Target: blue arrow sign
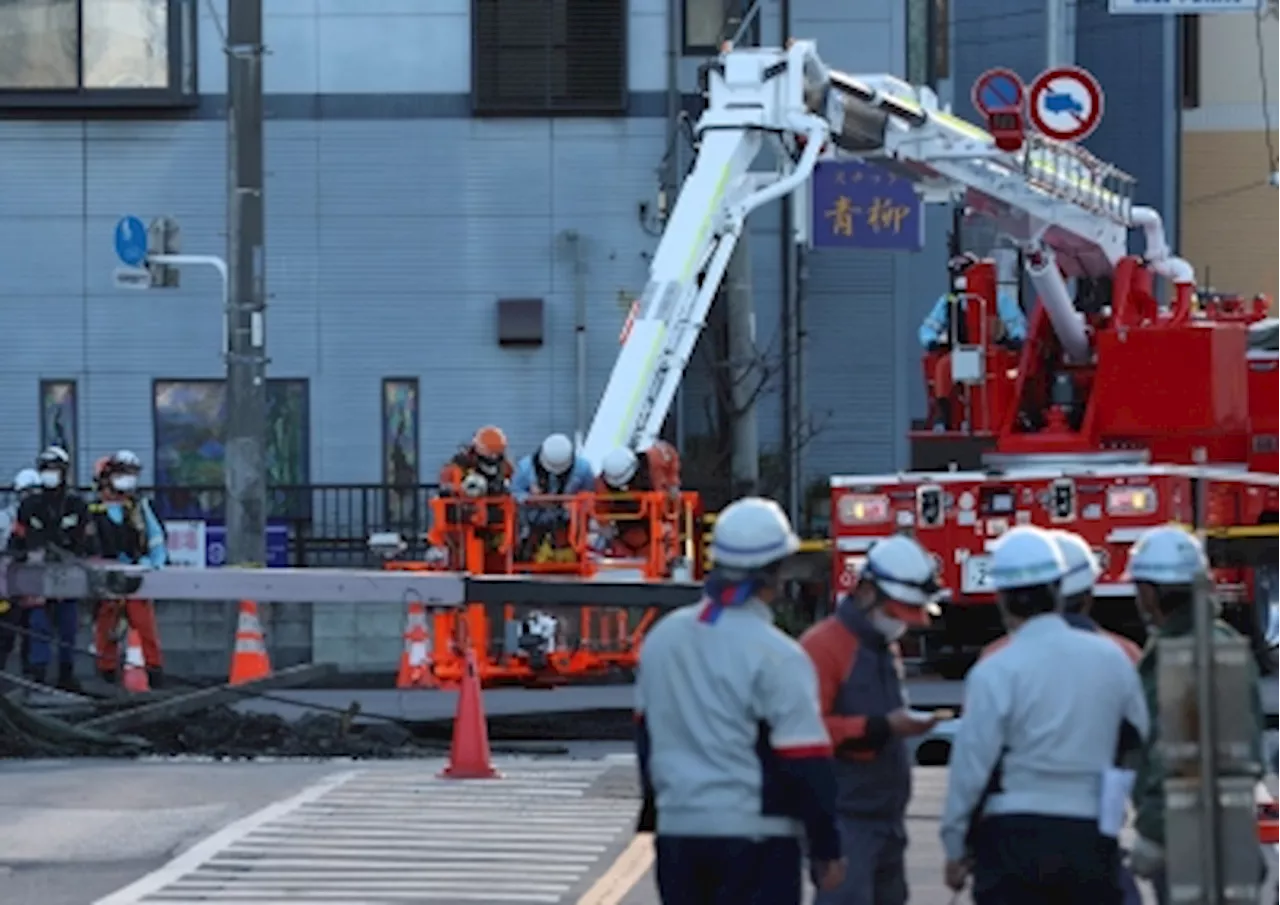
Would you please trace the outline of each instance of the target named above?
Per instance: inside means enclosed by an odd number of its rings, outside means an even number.
[[[114,231],[114,243],[116,254],[122,263],[130,267],[137,267],[146,260],[148,249],[147,228],[137,216],[127,216],[119,219]]]

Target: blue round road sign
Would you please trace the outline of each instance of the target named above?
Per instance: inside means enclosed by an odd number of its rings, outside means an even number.
[[[148,248],[147,228],[137,216],[127,216],[120,219],[116,225],[114,233],[114,244],[116,253],[121,262],[127,266],[134,267],[141,265],[146,259]]]
[[[986,71],[977,79],[973,87],[971,98],[974,106],[979,112],[988,115],[997,110],[1021,109],[1024,97],[1024,86],[1019,76],[1011,70],[998,68]]]

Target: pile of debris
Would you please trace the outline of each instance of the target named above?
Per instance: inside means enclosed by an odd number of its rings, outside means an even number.
[[[303,686],[327,677],[333,667],[302,666],[280,671],[266,679],[237,686],[224,685],[165,695],[95,697],[58,692],[45,707],[25,706],[8,697],[0,696],[0,757],[136,756],[194,754],[224,758],[275,757],[330,757],[397,758],[440,755],[443,746],[436,740],[418,741],[409,729],[390,721],[362,721],[357,703],[341,714],[312,714],[291,722],[274,715],[238,712],[231,706],[237,701],[260,692]],[[23,686],[18,695],[49,697],[49,689],[6,676],[8,684]]]

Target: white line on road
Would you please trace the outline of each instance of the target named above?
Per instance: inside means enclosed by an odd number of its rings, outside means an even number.
[[[97,900],[93,905],[135,905],[144,897],[158,891],[173,881],[190,872],[221,851],[268,822],[283,816],[339,787],[357,775],[353,770],[331,776],[309,787],[293,797],[270,805],[218,831],[168,863],[121,890]]]
[[[617,762],[598,760],[590,763],[500,766],[502,779],[466,782],[438,778],[439,765],[427,762],[368,769],[334,778],[218,833],[170,864],[94,905],[157,905],[204,902],[376,905],[404,902],[473,902],[560,905],[590,880],[593,868],[630,832],[636,802],[633,797],[600,798],[590,794],[591,787]]]

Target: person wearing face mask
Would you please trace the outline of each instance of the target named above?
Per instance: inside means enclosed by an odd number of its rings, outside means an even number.
[[[95,463],[95,479],[99,496],[91,508],[104,557],[130,564],[143,564],[160,569],[168,563],[164,531],[149,502],[138,495],[138,483],[142,465],[137,455],[128,450],[121,450]],[[101,600],[95,615],[95,639],[97,650],[97,667],[100,677],[111,684],[118,680],[119,640],[117,629],[122,616],[138,634],[151,689],[163,686],[163,661],[153,603],[147,599]]]
[[[577,555],[569,535],[569,529],[572,522],[569,506],[562,500],[553,501],[529,499],[540,496],[567,497],[594,490],[595,474],[589,461],[575,451],[573,442],[567,435],[556,433],[545,438],[536,451],[519,459],[511,484],[513,496],[520,505],[521,541],[521,559],[531,559],[536,562],[573,562]]]
[[[16,644],[18,648],[22,674],[28,678],[35,678],[30,663],[31,629],[31,607],[22,605],[22,600],[0,599],[0,670],[4,670]],[[33,469],[27,468],[18,472],[13,481],[14,498],[0,513],[0,545],[7,549],[7,543],[21,503],[38,492],[41,486],[39,474]]]
[[[50,446],[37,457],[36,466],[40,479],[40,490],[20,503],[8,540],[8,549],[18,557],[41,556],[47,558],[95,556],[98,548],[94,526],[85,500],[67,484],[71,462],[69,454],[62,447]],[[56,633],[58,656],[58,687],[70,691],[79,691],[79,684],[74,674],[74,660],[78,627],[78,601],[65,600],[46,600],[43,605],[33,607],[30,614],[31,647],[29,652],[32,677],[45,682],[49,664],[53,657],[51,645]]]
[[[940,832],[945,854],[944,881],[959,892],[972,874],[974,905],[1119,905],[1123,902],[1118,835],[1124,820],[1126,786],[1133,774],[1116,767],[1136,750],[1149,731],[1148,710],[1136,669],[1117,645],[1099,634],[1075,629],[1062,618],[1062,581],[1068,570],[1060,548],[1046,531],[1025,525],[1002,534],[991,552],[990,574],[1000,613],[1012,637],[1007,645],[976,664],[967,676],[963,716],[951,745],[946,802]]]
[[[1173,524],[1150,529],[1139,537],[1129,554],[1127,578],[1135,584],[1139,612],[1152,635],[1138,667],[1148,709],[1154,714],[1159,713],[1158,674],[1159,639],[1185,637],[1194,634],[1193,585],[1210,567],[1202,545],[1194,535]],[[1165,866],[1165,769],[1160,750],[1160,735],[1158,722],[1142,748],[1133,792],[1135,840],[1128,860],[1134,873],[1151,881],[1160,905],[1170,902]],[[1256,744],[1253,754],[1256,763],[1263,764],[1261,742],[1264,725],[1262,702],[1254,680],[1251,706],[1256,728],[1253,734]],[[1240,638],[1238,633],[1214,613],[1213,632],[1222,638]]]
[[[643,799],[638,831],[656,831],[656,878],[662,905],[801,905],[802,838],[807,840],[811,879],[820,891],[838,887],[844,872],[835,817],[835,782],[830,743],[820,715],[816,675],[802,648],[773,625],[772,607],[781,595],[782,565],[799,549],[799,540],[777,502],[750,496],[725,507],[715,523],[710,546],[713,564],[700,602],[667,614],[647,633],[640,657],[636,686],[636,741]]]
[[[835,750],[841,837],[848,870],[842,886],[818,895],[815,905],[904,905],[908,900],[905,858],[907,842],[905,818],[911,791],[911,762],[904,739],[925,733],[937,723],[934,715],[909,710],[902,682],[904,674],[897,642],[910,627],[926,627],[937,610],[938,587],[935,562],[925,549],[904,534],[880,540],[871,547],[854,588],[837,603],[835,614],[815,624],[800,639],[816,669],[825,723]]]
[[[939,296],[918,330],[918,342],[928,352],[936,356],[929,378],[935,412],[935,429],[944,430],[950,427],[953,385],[950,352],[952,341],[962,345],[980,343],[983,337],[969,337],[965,305],[979,303],[971,296],[966,296],[968,268],[980,262],[972,252],[954,255],[946,264],[952,291]],[[1006,285],[997,290],[996,311],[1001,345],[1014,350],[1020,349],[1027,335],[1027,321],[1018,303],[1016,293]]]

